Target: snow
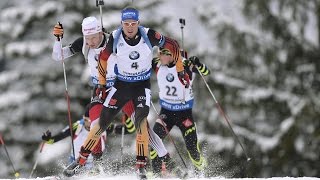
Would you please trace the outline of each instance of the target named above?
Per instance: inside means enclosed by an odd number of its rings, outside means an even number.
[[[52,41],[41,41],[31,40],[33,41],[20,42],[16,42],[8,43],[5,51],[7,54],[12,56],[13,54],[23,56],[28,55],[35,56],[41,54],[45,49],[50,48],[52,47],[51,42]]]
[[[319,180],[320,178],[312,177],[282,177],[262,178],[230,178],[218,177],[214,177],[212,178],[186,178],[189,180],[204,180],[208,179],[213,180]],[[130,175],[122,176],[113,176],[111,177],[100,175],[96,176],[90,177],[78,177],[75,179],[80,180],[121,180],[125,180],[132,179],[130,180],[139,179],[135,176]],[[44,178],[39,177],[37,178],[31,179],[17,178],[20,180],[50,180],[55,178],[53,177],[42,177]],[[153,178],[151,179],[159,180],[163,180],[167,179],[174,180],[178,180],[178,178]]]
[[[29,99],[30,98],[30,94],[28,92],[14,91],[10,91],[12,92],[2,93],[0,96],[0,108],[16,105],[19,105],[20,103],[25,101]]]
[[[0,76],[0,86],[4,86],[13,81],[18,79],[19,77],[19,73],[16,71],[5,71],[1,73]]]
[[[216,82],[227,85],[233,87],[241,88],[245,88],[247,85],[248,84],[244,81],[243,80],[232,77],[229,76],[224,73],[220,72],[216,72],[214,78],[215,82]]]
[[[278,145],[280,141],[280,140],[283,136],[287,132],[290,127],[294,125],[295,120],[293,117],[289,117],[281,122],[279,130],[271,136],[264,136],[260,134],[252,132],[251,132],[247,129],[237,126],[234,125],[233,128],[236,134],[239,135],[243,136],[250,140],[255,142],[258,146],[262,152],[266,152],[272,149]]]
[[[235,0],[191,0],[187,1],[175,0],[167,0],[161,1],[154,0],[150,1],[135,1],[136,6],[141,10],[141,24],[159,25],[155,29],[180,41],[181,37],[179,18],[186,18],[186,25],[184,32],[184,44],[190,55],[198,55],[203,57],[204,61],[213,72],[207,79],[217,99],[227,111],[229,118],[235,121],[234,128],[235,132],[240,138],[250,142],[250,147],[261,150],[264,159],[256,162],[263,167],[257,171],[261,176],[270,174],[270,169],[268,152],[275,150],[282,144],[281,138],[291,130],[297,129],[294,141],[294,150],[300,153],[302,160],[313,160],[318,158],[318,153],[319,138],[310,140],[310,135],[315,134],[317,129],[317,124],[309,121],[317,122],[318,118],[309,118],[312,111],[320,107],[319,94],[312,85],[313,79],[320,80],[315,64],[311,60],[301,59],[301,63],[285,76],[283,80],[278,78],[275,69],[278,64],[284,65],[291,61],[288,49],[280,47],[281,42],[274,40],[270,32],[263,31],[257,21],[248,20],[241,12],[243,1]],[[32,164],[39,156],[39,164],[45,166],[53,164],[69,155],[70,138],[54,145],[46,145],[42,154],[37,150],[33,152],[27,152],[35,149],[26,147],[39,142],[42,132],[48,129],[58,131],[67,124],[66,117],[66,102],[63,94],[65,89],[63,79],[61,64],[51,60],[50,56],[53,40],[52,27],[58,20],[62,22],[65,28],[65,36],[63,41],[65,45],[81,35],[80,24],[83,17],[89,15],[100,16],[93,1],[89,3],[89,7],[81,8],[85,1],[74,3],[53,0],[43,1],[28,0],[24,1],[5,0],[0,2],[0,40],[0,102],[1,116],[0,131],[5,133],[9,143],[8,148],[13,155],[20,154],[13,157],[14,163],[20,171],[27,171],[31,168],[26,163]],[[201,142],[206,141],[210,146],[208,154],[221,152],[227,154],[224,158],[234,158],[242,153],[239,146],[226,127],[218,126],[217,121],[223,120],[219,113],[214,107],[214,103],[201,80],[201,86],[195,88],[195,92],[200,94],[196,98],[197,104],[194,114],[199,121],[199,138]],[[266,59],[257,53],[246,62],[254,69],[248,73],[233,67],[233,50],[228,41],[225,49],[219,49],[217,33],[223,25],[227,25],[242,33],[247,33],[257,39],[246,42],[251,47],[255,41],[271,49],[274,45],[279,49],[275,54],[274,59]],[[88,83],[89,72],[81,56],[76,56],[71,60],[66,62],[72,113],[77,115],[81,114],[82,106],[90,93],[88,89],[78,90]],[[313,52],[309,47],[318,45],[317,20],[312,14],[314,8],[310,8],[307,14],[309,18],[305,25],[304,38],[300,36],[299,20],[292,20],[292,9],[286,7],[280,16],[289,21],[288,28],[300,40],[304,42],[303,47]],[[103,16],[104,25],[109,31],[119,25],[119,10],[128,5],[129,1],[105,1]],[[10,168],[6,162],[0,157],[0,176],[9,176]],[[259,107],[264,101],[280,103],[284,105],[284,112],[272,107]],[[135,179],[135,176],[101,177],[83,177],[79,179]],[[277,0],[273,0],[271,9],[274,15],[279,15]],[[128,151],[134,151],[134,138],[128,139]],[[175,129],[172,133],[174,138],[178,141],[182,139],[179,131]],[[307,90],[300,92],[300,86],[311,87]],[[148,117],[152,122],[156,118],[154,113]],[[301,169],[294,167],[292,171],[298,174]],[[170,152],[175,152],[171,145],[167,145]],[[207,124],[215,130],[205,129]],[[226,179],[221,176],[210,179]],[[311,168],[307,175],[314,174]],[[296,179],[287,177],[274,179]],[[28,144],[25,146],[16,146],[24,143]],[[26,157],[32,160],[20,160]],[[284,84],[277,85],[278,80]],[[307,78],[301,75],[310,74]],[[0,155],[2,155],[2,149],[0,145]],[[301,6],[296,10],[301,12]],[[300,128],[301,123],[306,124]],[[152,93],[157,94],[157,89]],[[301,84],[301,78],[305,78]],[[35,155],[32,159],[30,154]],[[289,160],[288,163],[295,164]],[[105,11],[109,7],[113,8]]]
[[[234,147],[235,143],[234,139],[232,137],[226,138],[222,138],[221,136],[213,135],[208,135],[200,133],[199,132],[198,137],[201,140],[207,140],[208,144],[213,144],[214,146],[209,147],[215,150],[215,152],[221,152],[226,149],[232,149]],[[224,143],[221,143],[222,142]]]
[[[256,102],[262,99],[270,97],[273,93],[273,89],[271,88],[259,88],[255,87],[257,88],[249,88],[245,90],[243,90],[240,94],[240,95],[243,99],[243,101],[256,101]]]
[[[58,156],[63,156],[67,154],[68,155],[71,153],[70,148],[70,143],[71,139],[69,138],[67,138],[63,140],[53,144],[45,144],[41,153],[38,152],[40,151],[35,151],[34,154],[34,162],[37,158],[38,159],[39,165],[43,165],[47,164],[51,162]],[[58,150],[60,151],[57,151]]]

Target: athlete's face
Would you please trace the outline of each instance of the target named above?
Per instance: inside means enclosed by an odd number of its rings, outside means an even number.
[[[84,121],[84,125],[87,130],[90,130],[91,121],[89,117],[87,117],[83,116]]]
[[[122,21],[122,24],[123,30],[126,36],[130,38],[134,38],[136,35],[138,31],[138,27],[140,22],[139,21],[131,20],[124,20],[126,21]]]
[[[161,54],[160,52],[159,56],[161,64],[166,65],[171,64],[169,63],[173,62],[173,59],[171,55]]]
[[[84,37],[86,42],[89,47],[94,49],[97,48],[99,47],[97,46],[99,46],[101,42],[103,37],[103,33],[101,32],[98,33],[90,35],[85,35]]]

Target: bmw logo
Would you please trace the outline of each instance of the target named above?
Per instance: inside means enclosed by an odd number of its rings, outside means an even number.
[[[174,80],[174,75],[170,73],[166,76],[166,80],[170,82],[173,82]]]
[[[131,60],[135,60],[139,58],[140,56],[140,55],[137,51],[132,51],[129,55],[129,57]]]

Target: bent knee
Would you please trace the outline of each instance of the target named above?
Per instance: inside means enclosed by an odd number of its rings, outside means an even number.
[[[145,120],[149,113],[149,108],[145,106],[146,107],[140,108],[138,108],[135,113],[135,125],[136,127],[140,127],[141,122],[143,122]]]

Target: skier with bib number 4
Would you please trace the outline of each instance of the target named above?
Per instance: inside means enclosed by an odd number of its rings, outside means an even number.
[[[149,111],[151,98],[150,85],[150,80],[152,65],[152,47],[155,46],[163,47],[172,53],[174,61],[176,62],[176,72],[183,86],[188,86],[189,82],[183,66],[178,44],[176,41],[162,35],[154,30],[140,26],[139,15],[139,11],[132,7],[122,10],[121,15],[121,27],[113,32],[108,41],[105,49],[101,52],[98,67],[100,71],[99,76],[99,80],[100,88],[104,91],[107,72],[115,70],[116,79],[113,86],[109,92],[103,105],[99,121],[91,130],[88,137],[80,151],[80,157],[77,162],[80,164],[85,164],[86,160],[102,133],[109,125],[113,120],[116,115],[127,102],[132,101],[135,109],[134,118],[137,133],[136,138],[136,166],[139,179],[146,179],[146,167],[148,152],[149,139],[149,134],[147,118]],[[115,67],[109,66],[108,59],[112,53],[115,57]]]
[[[83,20],[82,25],[82,31],[84,36],[79,38],[70,45],[61,49],[61,44],[60,40],[63,36],[63,28],[60,23],[55,26],[53,34],[57,37],[58,41],[56,41],[54,47],[52,56],[56,61],[60,61],[62,58],[61,52],[63,49],[63,56],[65,60],[77,53],[81,51],[87,60],[89,65],[92,78],[92,84],[95,85],[93,91],[94,92],[91,99],[90,118],[94,122],[91,126],[98,121],[96,120],[99,118],[103,103],[110,89],[114,82],[113,78],[115,74],[112,70],[108,70],[108,83],[100,88],[98,84],[99,80],[97,77],[98,67],[98,52],[103,48],[107,41],[106,40],[107,34],[103,33],[99,21],[94,17],[88,17]],[[148,127],[150,145],[156,150],[160,157],[168,156],[168,153],[163,144],[160,138]],[[134,110],[133,103],[134,102],[130,101],[122,108],[123,112],[130,118],[126,118],[125,125],[125,132],[132,133],[136,130],[134,124],[133,126],[132,118],[134,118]],[[63,172],[65,176],[71,176],[80,171],[79,167],[75,163],[71,163]],[[99,150],[101,146],[99,142],[91,153],[96,156],[103,154]],[[115,64],[113,64],[115,58],[110,56],[108,60],[108,65],[113,69]],[[104,70],[100,68],[99,71],[103,74],[107,74]],[[122,130],[117,126],[115,130],[121,132]],[[180,168],[179,174],[183,174]]]

